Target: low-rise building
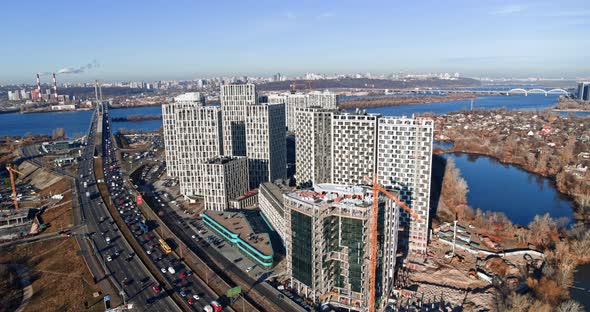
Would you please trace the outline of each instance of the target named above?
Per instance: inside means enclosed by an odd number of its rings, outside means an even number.
[[[282,185],[269,182],[265,182],[260,185],[258,199],[259,207],[263,216],[266,220],[280,236],[284,244],[285,240],[285,225],[284,212],[283,195],[289,192],[288,188]]]

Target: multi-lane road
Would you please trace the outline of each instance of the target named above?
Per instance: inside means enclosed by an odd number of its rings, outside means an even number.
[[[123,221],[134,238],[141,248],[141,252],[145,254],[151,265],[157,268],[161,277],[166,280],[167,285],[171,285],[170,289],[176,297],[182,300],[182,305],[185,309],[200,311],[211,302],[219,298],[205,282],[192,273],[186,264],[174,253],[168,252],[159,244],[160,239],[167,239],[160,236],[152,229],[158,225],[152,220],[147,220],[138,208],[124,182],[119,170],[116,153],[110,133],[110,125],[108,119],[108,111],[105,107],[102,140],[102,148],[104,179],[118,218]],[[118,235],[118,231],[112,235]]]
[[[112,281],[116,288],[124,293],[125,300],[133,303],[134,307],[141,311],[179,311],[178,306],[167,296],[162,294],[155,296],[152,289],[156,282],[150,272],[134,254],[133,250],[121,234],[117,224],[113,222],[104,203],[99,195],[99,190],[97,186],[94,171],[94,159],[95,143],[93,139],[96,135],[96,125],[99,119],[95,112],[89,132],[87,145],[84,149],[77,176],[75,180],[82,216],[86,223],[86,234],[99,263]],[[108,237],[111,242],[106,242]],[[85,182],[87,187],[83,186]]]

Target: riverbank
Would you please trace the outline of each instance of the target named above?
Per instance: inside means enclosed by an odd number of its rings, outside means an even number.
[[[387,107],[407,105],[416,105],[443,102],[458,101],[476,99],[476,96],[472,94],[451,94],[453,95],[430,96],[390,96],[368,97],[362,97],[349,99],[340,101],[340,109],[368,108]]]
[[[477,111],[449,114],[437,116],[435,135],[437,140],[453,142],[453,146],[443,151],[448,152],[457,152],[483,155],[495,158],[501,163],[515,165],[525,170],[554,180],[558,191],[575,200],[575,218],[579,220],[590,221],[590,155],[590,119],[581,117],[560,117],[547,112],[540,113],[530,112],[511,112],[503,110],[494,111]]]
[[[563,112],[590,112],[590,101],[583,101],[562,96],[558,99],[558,102],[553,108],[554,111]]]
[[[113,117],[112,120],[114,122],[137,122],[149,120],[161,120],[163,116],[159,115],[147,115],[143,116],[139,115],[131,115],[133,116]]]

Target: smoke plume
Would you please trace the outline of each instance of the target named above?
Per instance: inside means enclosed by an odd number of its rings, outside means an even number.
[[[75,68],[73,67],[68,67],[61,69],[57,71],[57,74],[77,74],[84,73],[85,71],[90,69],[99,67],[99,63],[95,60],[94,61],[83,66]]]

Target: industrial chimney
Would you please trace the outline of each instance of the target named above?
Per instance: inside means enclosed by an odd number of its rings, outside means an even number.
[[[54,96],[57,102],[58,95],[57,90],[57,88],[56,75],[57,74],[53,73],[53,90]]]
[[[39,92],[39,94],[41,94],[41,90],[40,77],[39,73],[37,73],[37,88]]]

